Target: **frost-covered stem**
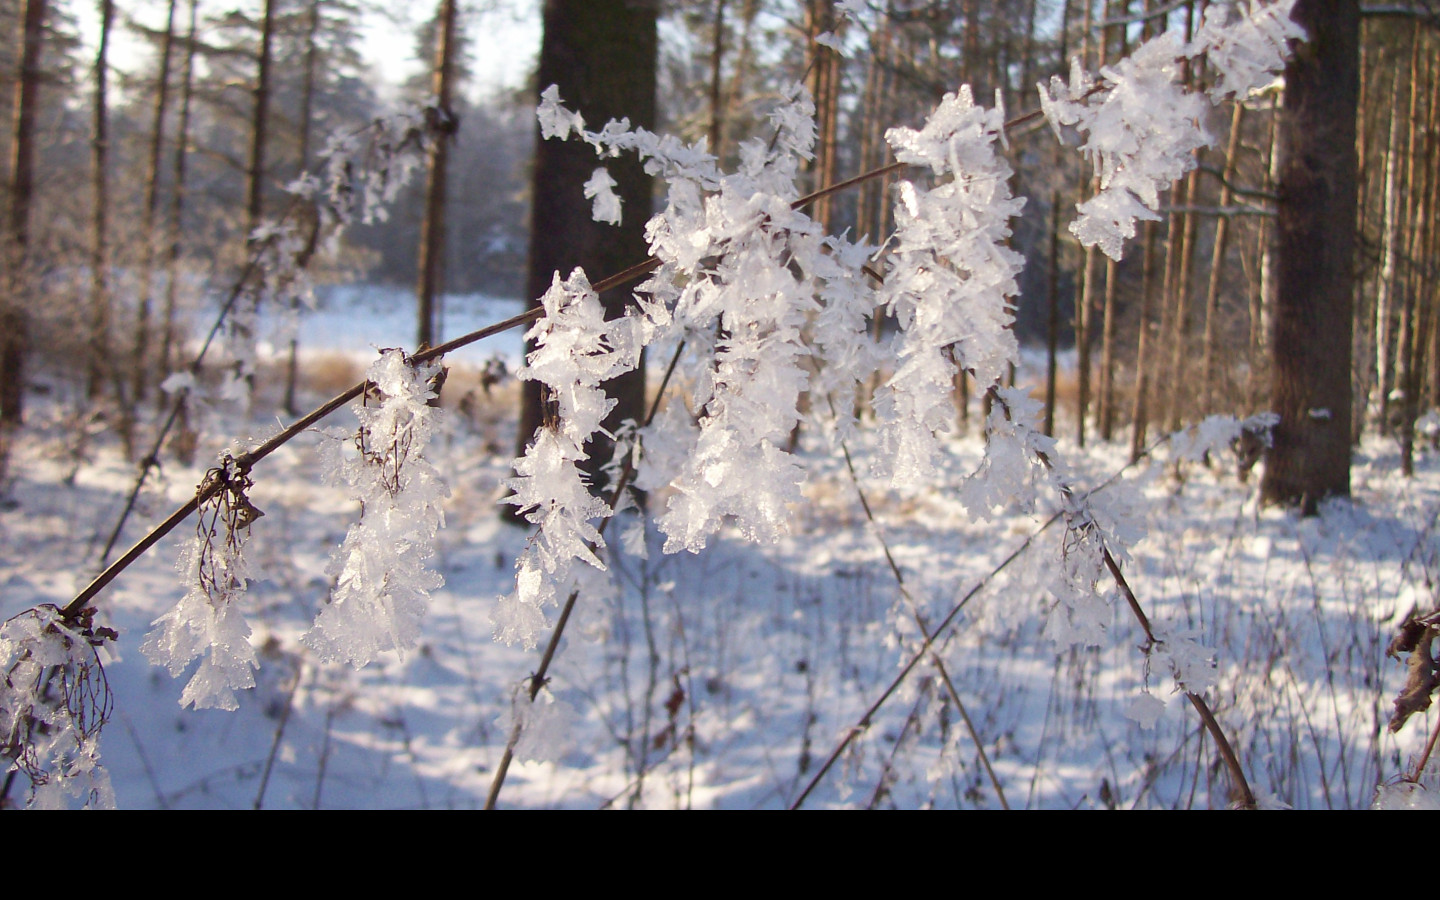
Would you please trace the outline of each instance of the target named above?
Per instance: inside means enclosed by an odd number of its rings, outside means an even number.
[[[1256,802],[1237,756],[1204,698],[1197,693],[1186,689],[1186,695],[1199,714],[1206,728],[1214,739],[1232,779],[1233,788],[1240,796],[1242,808],[1252,809],[1256,807]],[[1148,654],[1158,641],[1148,618],[1110,550],[1102,541],[1101,548],[1102,559],[1130,609],[1146,636],[1145,653]],[[1053,462],[1045,452],[1039,451],[1035,455],[1047,469],[1053,469]],[[1000,404],[1009,416],[1009,408],[1003,396],[992,389],[993,402]],[[1062,484],[1060,490],[1068,497],[1071,493],[1070,488]]]
[[[840,445],[849,475],[867,519],[871,525],[890,569],[903,596],[908,600],[912,617],[922,636],[928,642],[933,641],[933,636],[906,584],[902,573],[860,484],[847,443],[842,441]],[[993,770],[983,743],[953,682],[943,661],[938,652],[930,654],[950,698],[956,705],[1002,808],[1009,810],[1009,806],[1000,783]],[[835,412],[833,399],[827,395],[833,416]]]
[[[69,621],[117,576],[195,511],[200,504],[211,498],[221,490],[221,484],[208,484],[197,490],[196,496],[180,507],[100,574],[63,609],[62,614]],[[362,381],[318,407],[251,451],[237,456],[235,461],[241,472],[248,472],[257,463],[285,444],[361,394],[369,383]],[[534,321],[544,311],[538,309],[526,312],[459,337],[411,357],[413,363],[418,364],[430,361],[475,342]]]
[[[855,738],[867,730],[874,716],[897,690],[915,667],[930,653],[934,642],[955,620],[966,605],[998,575],[1025,552],[1035,540],[1061,517],[1062,512],[1056,512],[998,565],[988,573],[965,594],[938,624],[887,687],[843,737],[800,795],[789,808],[793,810],[801,806]]]
[[[529,678],[528,699],[532,704],[548,679],[548,672],[571,614],[578,599],[578,590],[570,592],[562,608],[561,613],[542,654],[540,665]],[[491,785],[484,809],[494,809],[521,736],[522,721],[517,717]],[[646,427],[652,423],[657,413],[669,382],[685,348],[685,342],[681,341],[672,356],[646,418]],[[614,510],[635,473],[632,455],[627,455],[615,486],[607,500],[610,509]],[[601,518],[596,530],[602,537],[612,517]],[[538,308],[530,313],[544,312]],[[593,286],[599,293],[599,284]]]
[[[1254,809],[1256,802],[1238,758],[1224,732],[1203,697],[1192,691],[1187,690],[1186,695],[1214,740],[1240,797],[1243,808]],[[1148,648],[1156,642],[1149,621],[1116,561],[1107,548],[1102,548],[1104,562],[1146,635]]]
[[[1440,718],[1437,718],[1437,722],[1430,735],[1423,751],[1407,778],[1409,782],[1418,783],[1420,778],[1437,743],[1437,739],[1440,739]]]

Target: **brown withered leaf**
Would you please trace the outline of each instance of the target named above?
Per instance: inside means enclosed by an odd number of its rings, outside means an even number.
[[[1392,715],[1388,728],[1391,733],[1396,733],[1400,730],[1411,715],[1428,709],[1431,704],[1431,695],[1438,685],[1435,669],[1435,663],[1432,653],[1432,644],[1437,632],[1432,628],[1424,628],[1421,636],[1413,642],[1407,662],[1408,673],[1404,687],[1394,701],[1395,711]]]
[[[1401,654],[1413,651],[1417,643],[1426,630],[1426,625],[1419,620],[1416,609],[1413,607],[1399,626],[1386,651],[1388,657],[1398,659]]]

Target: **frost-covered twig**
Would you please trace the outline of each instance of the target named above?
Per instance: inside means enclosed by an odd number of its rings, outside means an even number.
[[[108,773],[100,764],[99,735],[112,710],[112,695],[96,648],[116,637],[115,631],[92,625],[93,609],[68,621],[56,607],[47,604],[28,610],[0,624],[0,758],[8,762],[6,788],[17,773],[24,774],[31,785],[27,805],[40,808],[62,808],[67,796],[83,797],[86,807],[114,807],[114,797]]]
[[[934,643],[934,637],[918,604],[910,593],[902,572],[891,551],[889,544],[874,515],[867,497],[861,486],[848,446],[842,441],[841,447],[847,470],[867,519],[871,524],[875,535],[881,546],[883,554],[902,594],[908,603],[912,617],[923,639],[928,643]],[[983,742],[969,715],[967,710],[939,653],[931,653],[931,658],[951,699],[955,704],[1000,803],[1003,809],[1010,809],[1002,787],[994,771]]]
[[[289,186],[290,200],[281,216],[265,224],[250,236],[246,264],[232,283],[197,353],[183,372],[176,373],[165,383],[172,396],[171,407],[147,454],[141,458],[136,479],[100,556],[100,565],[105,567],[151,471],[158,466],[161,448],[197,386],[202,364],[244,297],[256,291],[255,278],[261,277],[260,289],[276,301],[291,299],[295,304],[313,305],[313,290],[307,271],[318,250],[333,254],[344,231],[356,220],[367,223],[388,218],[387,207],[420,164],[419,156],[444,123],[434,108],[424,108],[377,119],[350,134],[335,136],[319,164],[325,180],[308,172]]]
[[[443,584],[443,578],[426,564],[434,554],[433,541],[444,520],[441,502],[450,493],[434,468],[422,454],[441,411],[431,405],[444,371],[435,363],[415,363],[399,350],[385,350],[366,372],[370,391],[351,407],[359,421],[358,432],[332,431],[327,445],[326,478],[349,485],[362,508],[361,520],[351,527],[329,566],[336,585],[304,641],[325,660],[342,659],[360,668],[391,648],[403,655],[415,646],[429,593]]]

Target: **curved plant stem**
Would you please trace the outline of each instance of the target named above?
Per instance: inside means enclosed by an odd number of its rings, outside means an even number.
[[[578,599],[578,591],[571,591],[543,652],[540,667],[529,677],[528,702],[533,702],[548,679],[548,673],[571,614]],[[517,715],[486,798],[485,809],[494,809],[505,780],[521,735],[521,719]],[[676,348],[646,417],[646,427],[653,422],[685,346],[683,340]],[[613,512],[634,474],[633,454],[627,456],[616,485],[608,499],[608,506]],[[602,536],[612,518],[606,516],[596,527]]]
[[[906,599],[916,625],[927,642],[933,642],[933,636],[916,602],[908,589],[901,571],[860,484],[847,443],[841,442],[841,447],[849,475],[867,519],[871,523],[886,560],[902,594]],[[1000,803],[1005,810],[1010,809],[1002,787],[992,767],[982,739],[976,729],[943,661],[938,652],[932,652],[931,658],[950,698],[955,704]],[[834,414],[833,398],[827,397]]]

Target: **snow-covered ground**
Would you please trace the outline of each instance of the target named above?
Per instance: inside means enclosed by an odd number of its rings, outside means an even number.
[[[990,573],[1043,527],[1052,510],[1016,511],[979,523],[961,508],[956,489],[980,458],[975,424],[955,442],[947,474],[921,497],[896,497],[865,478],[868,440],[851,446],[879,526],[868,523],[840,455],[817,434],[801,435],[810,481],[786,539],[758,547],[730,534],[700,554],[663,555],[652,528],[644,557],[613,544],[613,592],[583,598],[552,670],[550,723],[532,759],[511,766],[501,806],[779,807],[793,804],[846,733],[859,733],[806,800],[806,806],[999,807],[966,721],[968,716],[1010,807],[1217,807],[1230,803],[1229,781],[1195,712],[1163,671],[1147,672],[1140,631],[1118,598],[1103,647],[1060,650],[1044,633],[1053,599],[1034,587],[1059,560],[1062,531],[1052,526],[997,576]],[[540,657],[491,640],[496,596],[509,592],[527,533],[499,523],[496,512],[513,442],[513,382],[487,395],[463,374],[494,348],[481,347],[455,364],[444,423],[428,454],[452,490],[435,562],[446,584],[433,594],[419,651],[360,669],[319,662],[300,640],[332,586],[325,567],[358,511],[343,489],[322,484],[314,434],[293,442],[257,466],[252,501],[263,511],[247,547],[259,579],[245,598],[261,670],[235,712],[181,710],[183,681],[150,664],[138,649],[151,624],[182,596],[174,564],[194,525],[182,526],[99,596],[100,616],[121,634],[105,667],[115,704],[100,744],[121,807],[480,807],[510,731],[511,700]],[[1407,768],[1434,724],[1434,712],[1415,717],[1398,737],[1384,728],[1405,669],[1384,655],[1394,627],[1412,606],[1431,609],[1440,575],[1440,455],[1421,456],[1414,479],[1401,478],[1395,446],[1375,441],[1355,457],[1354,497],[1309,520],[1255,506],[1255,478],[1240,484],[1228,462],[1174,464],[1162,453],[1129,469],[1110,491],[1129,492],[1147,531],[1125,573],[1153,622],[1216,648],[1220,686],[1207,694],[1258,794],[1295,807],[1362,807]],[[69,600],[97,570],[99,548],[119,514],[135,470],[107,437],[80,442],[77,422],[56,402],[38,402],[13,451],[0,519],[0,617]],[[912,656],[918,631],[882,552],[886,539],[926,622],[935,623],[963,602],[938,655],[965,708],[957,710],[933,661],[917,666],[868,722],[863,716]],[[337,354],[408,342],[408,320],[380,305],[368,319],[379,331],[358,333],[349,310],[311,319],[301,341]],[[123,548],[192,495],[204,469],[167,460],[126,529]],[[1061,442],[1083,485],[1098,485],[1126,467],[1120,444],[1078,449]],[[224,419],[198,458],[203,462],[228,441],[273,432],[275,413],[259,404],[253,417]],[[1144,729],[1124,713],[1145,684],[1168,703],[1155,728]],[[478,325],[514,313],[502,304],[477,310]],[[498,352],[515,359],[519,337],[505,337]],[[454,312],[447,334],[469,326]],[[23,777],[10,799],[24,801]]]

